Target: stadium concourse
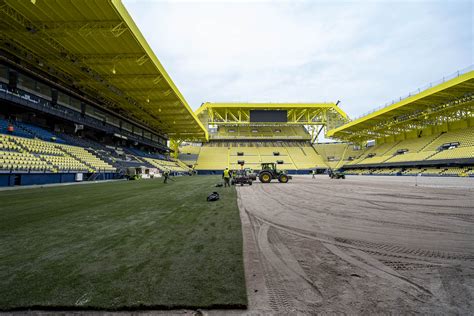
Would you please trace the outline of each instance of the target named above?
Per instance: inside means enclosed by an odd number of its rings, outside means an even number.
[[[470,314],[474,308],[474,199],[474,71],[472,66],[353,120],[335,102],[291,103],[204,103],[193,112],[120,1],[34,1],[0,0],[0,188],[0,307],[0,311],[89,311],[152,310],[157,313],[185,313],[203,309],[208,314],[240,314],[389,313]],[[256,173],[267,163],[275,164],[274,174],[294,174],[289,183],[256,183],[251,186],[220,188],[221,174],[225,168]],[[220,200],[208,204],[206,198],[211,192],[219,192]],[[175,176],[167,183],[154,179],[166,173]],[[327,174],[334,171],[347,179],[330,179]],[[333,142],[318,142],[322,135]]]

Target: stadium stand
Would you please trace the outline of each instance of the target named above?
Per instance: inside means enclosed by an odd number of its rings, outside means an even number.
[[[324,161],[329,168],[336,169],[340,167],[344,164],[348,163],[361,154],[360,147],[351,143],[340,143],[334,142],[332,143],[317,143],[313,145],[317,153],[321,155]]]
[[[24,138],[15,136],[9,136],[1,135],[8,142],[15,145],[14,147],[19,153],[15,155],[20,159],[17,162],[23,166],[25,170],[37,170],[37,162],[41,161],[41,166],[46,167],[41,169],[53,172],[93,172],[97,171],[110,172],[114,172],[115,168],[85,150],[84,148],[44,141],[37,139]],[[7,152],[2,152],[2,156],[7,155]]]
[[[67,10],[56,1],[7,1],[2,4],[0,30],[3,39],[0,49],[0,185],[32,184],[76,181],[80,174],[93,181],[99,173],[102,179],[122,178],[128,169],[154,169],[162,172],[187,173],[194,170],[201,174],[221,172],[225,167],[258,169],[263,162],[273,162],[290,173],[307,173],[312,170],[341,169],[348,174],[375,175],[474,176],[474,121],[472,108],[474,100],[474,72],[471,66],[352,121],[336,103],[203,103],[194,113],[147,43],[120,1],[70,2],[77,10]],[[91,22],[104,25],[100,32],[83,32]],[[316,143],[323,130],[326,138],[343,142],[329,143]],[[31,36],[31,30],[41,30],[41,36]],[[188,144],[177,148],[185,140]]]
[[[201,145],[197,146],[198,145],[187,145],[185,146],[180,146],[179,148],[179,152],[178,159],[188,166],[188,167],[193,168],[196,163],[201,149]]]
[[[152,165],[161,170],[180,173],[178,172],[186,172],[186,173],[190,171],[190,168],[188,167],[184,164],[176,160],[176,161],[163,160],[146,157],[142,158],[148,162]]]
[[[112,179],[124,177],[127,169],[181,172],[189,172],[188,166],[177,159],[171,158],[168,143],[173,140],[207,141],[207,130],[191,109],[145,40],[123,5],[120,1],[93,1],[89,3],[79,1],[69,4],[75,10],[67,10],[58,2],[51,1],[31,2],[8,1],[1,4],[0,34],[3,39],[0,50],[0,186]],[[91,25],[103,25],[99,31],[83,32],[85,26],[88,30]],[[41,35],[32,37],[30,30],[41,30]]]
[[[474,127],[469,127],[458,130],[454,130],[423,137],[419,137],[391,143],[385,143],[369,147],[361,151],[358,157],[352,161],[347,163],[347,165],[365,165],[381,163],[412,162],[417,162],[431,160],[444,160],[455,159],[474,158]],[[334,150],[342,152],[341,149],[334,146]],[[326,146],[333,146],[329,144]]]
[[[427,87],[369,114],[329,131],[326,136],[334,137],[358,144],[366,144],[358,153],[354,151],[354,156],[339,165],[348,174],[371,174],[447,176],[472,176],[472,170],[474,163],[474,117],[472,117],[472,107],[474,96],[474,71],[470,67],[445,78],[436,84],[431,84]],[[334,156],[341,155],[343,151],[342,146],[329,144],[335,152]],[[317,150],[323,152],[324,148],[316,146]]]
[[[64,143],[64,140],[63,140],[56,135],[44,129],[34,125],[21,122],[16,122],[15,125],[19,127],[34,137],[37,138],[48,141],[53,141],[59,143]]]
[[[326,126],[326,122],[341,123],[348,121],[345,113],[332,103],[301,104],[297,103],[276,103],[272,104],[258,103],[204,103],[195,113],[204,124],[209,126],[208,132],[210,139],[208,143],[204,143],[199,151],[190,152],[186,155],[196,155],[195,170],[202,174],[220,172],[225,168],[236,169],[244,168],[259,169],[262,163],[276,163],[279,169],[285,170],[291,173],[307,173],[311,170],[324,170],[328,167],[322,156],[315,149],[311,144],[316,135],[314,134],[315,128],[307,128],[321,125]],[[186,153],[187,147],[182,147],[180,158]]]
[[[295,172],[299,170],[307,171],[314,168],[324,169],[328,168],[323,159],[314,149],[309,142],[254,142],[250,141],[246,142],[241,142],[236,143],[232,142],[228,143],[224,142],[214,142],[210,145],[204,144],[201,149],[196,164],[195,170],[210,170],[217,171],[228,167],[231,169],[240,169],[242,165],[238,162],[244,162],[244,168],[259,169],[262,162],[270,162],[277,163],[280,169]]]

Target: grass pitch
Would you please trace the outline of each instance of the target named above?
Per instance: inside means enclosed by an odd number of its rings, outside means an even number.
[[[177,177],[167,185],[158,180],[132,181],[17,190],[0,192],[0,309],[46,308],[69,309],[87,308],[96,309],[175,308],[244,307],[247,303],[242,253],[242,235],[235,188],[213,188],[219,177]],[[214,190],[221,194],[221,201],[209,203],[206,198]]]

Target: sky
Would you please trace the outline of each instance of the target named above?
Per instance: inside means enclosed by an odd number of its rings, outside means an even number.
[[[203,102],[341,102],[339,106],[353,119],[392,100],[474,64],[474,1],[453,0],[439,1],[211,1],[176,1],[122,0],[129,12],[160,61],[191,107],[196,110]]]

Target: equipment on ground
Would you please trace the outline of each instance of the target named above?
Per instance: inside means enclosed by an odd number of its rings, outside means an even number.
[[[212,193],[207,197],[207,201],[210,202],[216,201],[220,199],[219,193],[218,192],[214,192]]]
[[[248,173],[247,169],[243,169],[233,172],[232,175],[231,184],[234,185],[240,184],[242,186],[245,184],[252,185],[252,178],[250,174]]]
[[[261,170],[258,175],[259,180],[263,183],[267,183],[271,182],[272,179],[277,179],[281,183],[287,183],[292,177],[288,175],[285,171],[277,169],[276,163],[262,163],[261,166]]]
[[[252,181],[256,181],[257,177],[257,175],[253,170],[249,168],[245,168],[245,170],[247,173],[247,174]]]
[[[342,172],[338,171],[334,171],[331,169],[329,169],[328,172],[329,177],[332,179],[345,179],[345,174]]]

